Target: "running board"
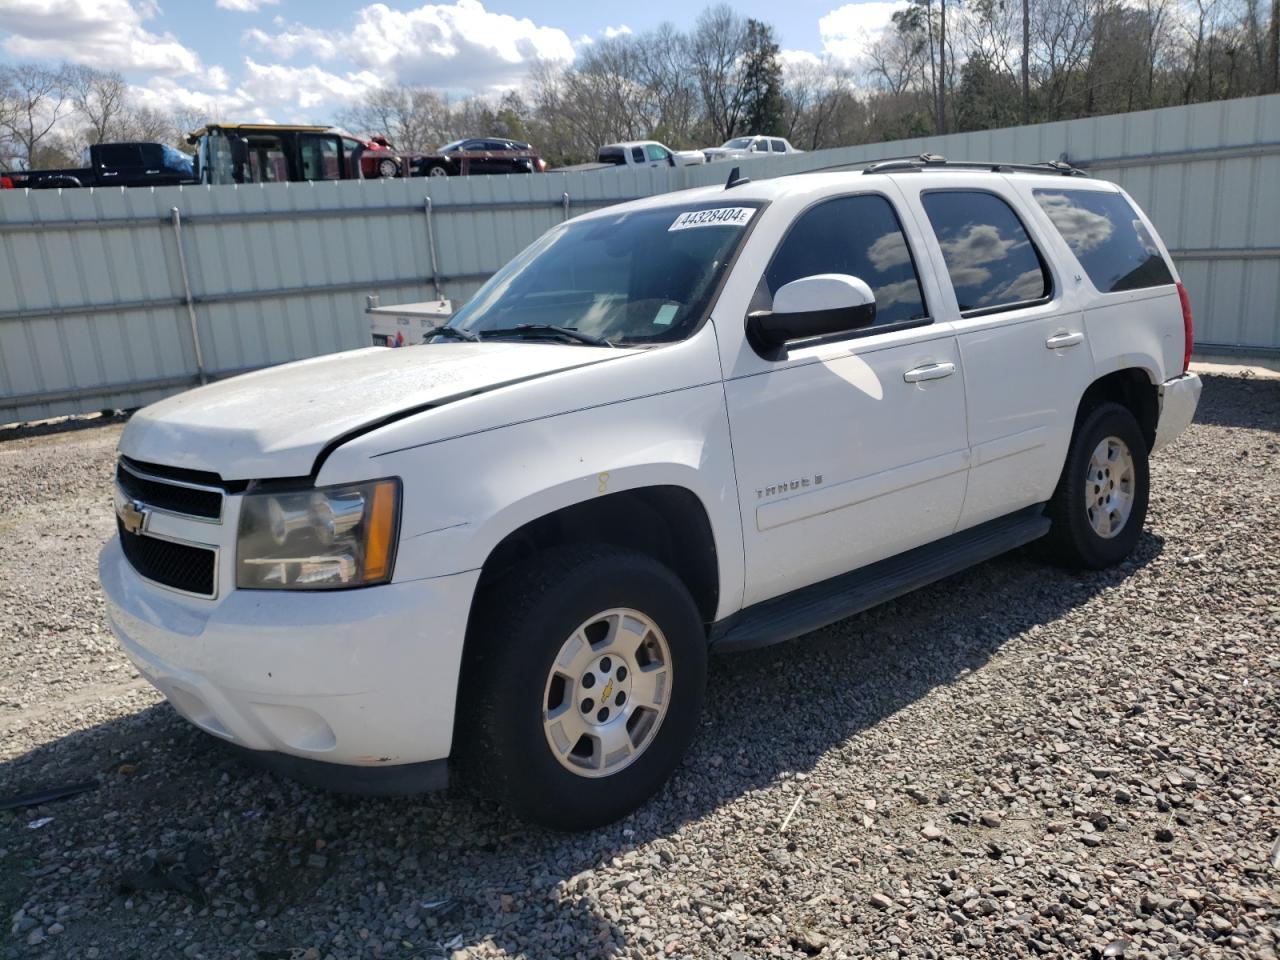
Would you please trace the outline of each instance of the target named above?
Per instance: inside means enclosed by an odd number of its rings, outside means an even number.
[[[754,605],[712,626],[710,646],[715,652],[734,652],[762,647],[788,640],[831,624],[966,569],[1042,537],[1050,529],[1050,520],[1045,516],[1043,503],[824,581]]]

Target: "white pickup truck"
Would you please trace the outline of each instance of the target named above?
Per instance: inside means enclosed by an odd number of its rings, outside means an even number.
[[[1191,422],[1201,385],[1187,370],[1193,337],[1189,304],[1169,256],[1146,217],[1117,186],[1050,167],[956,165],[932,158],[693,190],[610,207],[558,225],[510,263],[423,346],[408,350],[365,349],[271,368],[189,391],[137,412],[122,435],[115,496],[119,533],[103,549],[99,565],[112,627],[132,661],[187,720],[296,776],[352,790],[394,792],[442,786],[452,757],[524,818],[565,828],[606,823],[641,805],[671,775],[697,728],[710,650],[741,650],[790,639],[1035,539],[1058,562],[1096,568],[1124,560],[1142,531],[1148,496],[1148,458]]]
[[[669,167],[699,165],[707,162],[703,152],[696,150],[675,150],[655,141],[633,141],[606,145],[601,147],[598,152],[598,163],[609,166],[628,167]]]

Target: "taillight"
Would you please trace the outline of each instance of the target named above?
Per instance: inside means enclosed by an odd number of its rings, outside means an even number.
[[[1193,320],[1191,304],[1186,290],[1182,283],[1178,282],[1176,286],[1181,305],[1184,327],[1184,354],[1183,373],[1188,370],[1193,349],[1194,339]]]

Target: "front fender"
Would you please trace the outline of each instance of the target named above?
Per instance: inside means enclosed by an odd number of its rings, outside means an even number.
[[[706,511],[716,543],[720,582],[720,617],[740,604],[744,571],[741,529],[722,386],[714,383],[540,419],[378,456],[378,473],[402,477],[405,492],[395,581],[414,580],[479,569],[500,540],[525,524],[562,508],[604,495],[651,486],[678,486],[693,492]]]

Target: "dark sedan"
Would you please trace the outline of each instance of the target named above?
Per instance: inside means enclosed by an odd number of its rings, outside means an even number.
[[[530,144],[503,138],[469,138],[455,141],[443,146],[435,153],[412,157],[414,175],[437,176],[449,176],[487,174],[507,174],[545,172],[546,164]]]

